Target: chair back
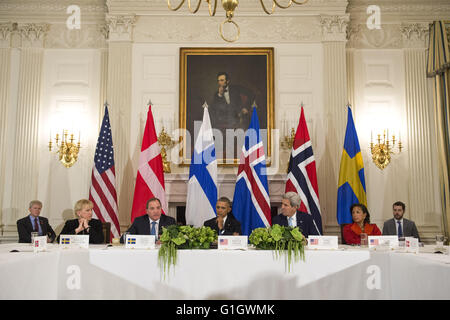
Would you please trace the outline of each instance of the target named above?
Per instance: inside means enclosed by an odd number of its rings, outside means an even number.
[[[109,222],[105,222],[103,223],[102,224],[102,229],[104,237],[104,243],[107,244],[111,242],[111,223]]]
[[[341,244],[345,245],[346,243],[343,233],[343,228],[348,224],[342,224],[340,225],[341,235]]]

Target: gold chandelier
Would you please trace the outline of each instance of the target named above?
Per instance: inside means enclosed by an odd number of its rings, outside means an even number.
[[[239,0],[222,0],[222,5],[226,13],[226,20],[224,20],[220,26],[220,34],[223,40],[228,42],[232,42],[236,41],[239,37],[240,33],[240,29],[238,25],[232,20],[234,13],[235,8],[238,6]],[[302,5],[308,2],[308,0],[299,1],[293,0],[289,0],[287,4],[283,5],[284,4],[279,3],[279,0],[271,0],[272,6],[270,10],[268,10],[263,0],[259,0],[262,8],[265,13],[269,15],[273,14],[276,8],[286,9],[292,6],[293,4]],[[233,24],[236,28],[237,32],[235,37],[231,39],[224,36],[223,32],[223,28],[226,23]],[[207,2],[210,16],[215,16],[217,5],[218,0],[203,0]],[[193,8],[191,5],[191,0],[187,0],[189,11],[194,14],[198,12],[202,0],[198,0],[197,4]],[[175,11],[179,9],[187,1],[185,0],[181,0],[177,6],[173,7],[170,0],[167,0],[167,3],[170,10]]]

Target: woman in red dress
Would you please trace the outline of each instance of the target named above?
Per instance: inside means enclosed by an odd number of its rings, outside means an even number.
[[[370,235],[380,235],[382,234],[376,224],[370,224],[370,215],[365,205],[361,204],[353,204],[350,209],[352,216],[353,224],[347,224],[343,229],[343,236],[346,244],[361,244],[361,239],[360,237],[361,233],[365,233],[369,236]]]

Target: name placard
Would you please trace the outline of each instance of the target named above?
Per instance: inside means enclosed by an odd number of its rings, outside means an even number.
[[[125,248],[134,249],[154,249],[155,247],[155,236],[153,235],[129,235],[129,233],[126,237],[125,242]]]
[[[248,246],[248,236],[218,236],[218,249],[221,250],[247,250]]]
[[[38,237],[34,237],[33,250],[35,252],[39,252],[46,251],[47,247],[47,236],[36,236]]]
[[[383,249],[395,249],[399,247],[399,245],[398,236],[368,236],[368,241],[369,249],[373,248],[374,249],[378,249],[376,248]]]
[[[417,238],[411,237],[405,237],[405,251],[418,254],[419,252],[419,242]]]
[[[60,238],[60,243],[59,241],[60,247],[61,247],[65,249],[68,248],[78,248],[89,249],[89,235],[61,235]]]
[[[308,239],[308,249],[322,249],[334,250],[338,249],[338,237],[336,236],[309,236]]]

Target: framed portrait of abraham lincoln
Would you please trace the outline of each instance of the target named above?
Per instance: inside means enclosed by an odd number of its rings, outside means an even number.
[[[180,48],[180,81],[179,94],[180,114],[179,118],[181,131],[180,138],[180,154],[182,164],[190,164],[193,149],[203,118],[203,107],[208,107],[214,138],[217,161],[219,165],[234,166],[238,165],[242,146],[244,142],[245,132],[248,128],[254,107],[257,112],[268,165],[270,165],[271,147],[271,132],[273,128],[274,116],[274,48],[203,48]]]

